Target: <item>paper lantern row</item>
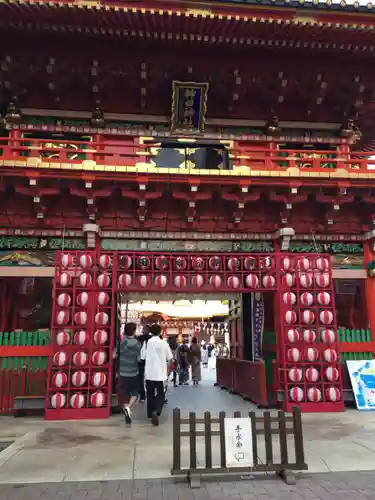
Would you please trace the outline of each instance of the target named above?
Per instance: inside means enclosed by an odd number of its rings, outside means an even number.
[[[300,311],[299,318],[301,324],[310,325],[314,323],[316,319],[316,316],[314,311],[310,309]],[[319,322],[323,325],[329,325],[333,323],[334,317],[332,310],[321,310],[318,315]],[[296,311],[290,310],[285,312],[284,316],[284,320],[287,325],[292,325],[297,323],[298,316]]]
[[[57,296],[57,303],[59,307],[64,308],[69,308],[72,304],[72,298],[71,294],[67,293],[62,293]],[[77,294],[76,299],[76,303],[78,306],[85,307],[89,305],[89,300],[90,296],[88,292],[82,292]],[[95,301],[98,305],[105,306],[109,304],[110,300],[110,295],[105,292],[98,292],[95,297]]]
[[[287,331],[287,338],[290,343],[296,343],[302,341],[308,343],[312,343],[316,342],[317,338],[317,334],[315,330],[311,329],[305,329],[301,332],[296,329],[292,328]],[[331,344],[335,343],[337,338],[335,331],[332,329],[325,329],[325,328],[320,331],[320,341],[324,343]]]
[[[73,366],[80,367],[87,366],[89,360],[89,356],[87,352],[83,351],[78,351],[73,354],[72,358],[72,362]],[[68,365],[69,360],[69,356],[67,352],[62,350],[54,353],[53,360],[53,365],[61,367]],[[93,365],[98,366],[104,365],[107,361],[108,357],[106,352],[102,350],[98,350],[93,353],[91,357],[91,361]]]
[[[93,284],[93,275],[87,272],[81,272],[77,277],[78,281],[78,285],[83,288],[91,287]],[[64,272],[59,275],[57,282],[59,287],[64,288],[70,287],[73,282],[73,278],[71,274],[67,272]],[[97,276],[96,283],[99,288],[109,288],[111,284],[111,275],[107,273],[102,273]]]
[[[80,267],[84,269],[88,269],[93,267],[95,261],[93,257],[89,254],[82,254],[76,259],[74,255],[66,253],[61,255],[60,264],[61,262],[61,267],[65,268]],[[112,259],[110,255],[103,254],[99,257],[98,262],[98,266],[103,269],[108,269],[112,267]]]
[[[70,396],[69,401],[67,401],[67,395],[61,392],[57,392],[52,395],[50,401],[52,408],[56,409],[60,409],[64,408],[68,406],[73,409],[80,409],[86,406],[87,402],[87,399],[85,395],[79,392],[75,393]],[[106,403],[106,397],[103,391],[96,391],[91,394],[89,398],[89,402],[91,407],[103,407]]]
[[[325,288],[329,286],[330,282],[330,275],[327,273],[323,273],[319,272],[315,274],[309,273],[304,273],[300,274],[298,278],[300,287],[306,289],[313,288],[315,282],[315,286],[321,288]],[[287,288],[293,288],[296,284],[296,276],[294,273],[286,272],[282,277],[281,282],[283,286]]]
[[[338,402],[341,398],[341,394],[340,390],[336,387],[332,386],[325,389],[324,393],[325,395],[325,400],[329,402]],[[322,391],[316,387],[312,387],[307,390],[307,400],[311,402],[322,402]],[[297,386],[289,389],[289,396],[292,401],[297,402],[302,402],[305,398],[303,389]]]
[[[303,350],[296,348],[291,348],[287,350],[287,360],[290,362],[298,362],[303,360],[303,359],[310,362],[314,362],[318,361],[321,355],[323,360],[328,363],[336,363],[338,360],[338,354],[335,349],[329,348],[324,349],[322,353],[319,352],[319,350],[313,347],[308,347]]]
[[[86,371],[78,370],[73,372],[71,376],[71,382],[72,386],[77,387],[82,387],[88,384],[95,388],[100,388],[106,385],[107,379],[107,375],[103,372],[96,372],[92,374],[90,380]],[[58,388],[62,388],[67,386],[68,382],[68,374],[62,371],[58,371],[53,375],[52,380],[52,386]]]
[[[316,270],[321,271],[328,271],[330,267],[330,263],[327,258],[319,257],[308,257],[303,257],[295,258],[291,257],[287,257],[283,258],[281,262],[281,266],[284,271],[288,271],[296,269],[302,271]]]
[[[319,370],[315,367],[310,367],[305,370],[300,369],[302,368],[292,367],[288,372],[288,378],[294,383],[301,382],[303,378],[309,383],[313,383],[318,382],[321,378],[321,374]],[[323,374],[326,380],[333,382],[338,382],[340,374],[338,368],[329,366],[323,370]]]
[[[83,346],[90,343],[90,336],[89,332],[85,330],[81,330],[77,332],[73,335],[70,331],[63,330],[56,333],[56,344],[59,346],[64,346],[70,344],[73,339],[75,345]],[[101,329],[99,329],[94,332],[93,341],[95,345],[100,346],[107,344],[109,339],[108,331]]]
[[[316,294],[316,298],[313,293],[309,292],[304,292],[299,295],[299,304],[306,306],[313,306],[311,305],[316,304],[324,306],[330,305],[331,301],[331,295],[327,292],[320,292]],[[291,292],[283,292],[282,299],[285,305],[292,306],[297,303],[298,294]]]
[[[61,310],[56,312],[56,325],[67,325],[71,318],[70,312],[67,310]],[[86,311],[79,311],[74,314],[73,319],[73,323],[80,326],[85,326],[88,322],[88,315]],[[94,321],[96,325],[101,326],[106,326],[109,322],[109,315],[104,312],[99,312],[95,314]]]

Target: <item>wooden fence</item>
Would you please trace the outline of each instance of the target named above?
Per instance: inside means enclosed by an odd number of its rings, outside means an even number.
[[[18,370],[0,369],[0,414],[10,415],[13,414],[14,402],[14,398],[22,396],[25,397],[45,396],[46,392],[47,376],[47,370],[39,370],[32,372],[26,368]]]
[[[298,407],[294,407],[291,415],[279,410],[274,417],[269,411],[261,412],[250,411],[248,415],[251,421],[252,437],[253,467],[227,467],[226,462],[225,427],[226,413],[221,411],[218,418],[212,418],[210,411],[205,413],[203,418],[198,418],[194,412],[189,413],[189,418],[181,418],[180,408],[173,409],[173,461],[172,474],[176,475],[185,474],[199,483],[199,475],[212,474],[262,472],[273,472],[281,476],[289,483],[294,483],[295,479],[291,471],[308,470],[305,462],[301,413]],[[234,412],[234,418],[241,418],[241,412]],[[188,439],[188,449],[185,448],[184,437]],[[188,459],[186,463],[182,463],[184,459]],[[214,448],[217,449],[217,453],[213,452]]]

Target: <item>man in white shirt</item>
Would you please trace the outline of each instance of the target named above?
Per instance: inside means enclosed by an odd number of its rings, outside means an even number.
[[[155,324],[150,326],[150,332],[152,336],[142,347],[141,358],[145,360],[145,373],[146,387],[147,409],[147,415],[151,420],[153,425],[158,426],[159,420],[165,400],[165,394],[164,387],[169,375],[169,366],[173,356],[170,348],[167,342],[160,338],[161,328],[159,325]]]

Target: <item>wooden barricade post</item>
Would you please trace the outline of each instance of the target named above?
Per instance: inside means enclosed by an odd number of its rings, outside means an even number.
[[[301,412],[298,407],[294,407],[291,414],[287,414],[283,411],[278,411],[276,415],[272,415],[269,411],[260,412],[250,411],[248,415],[251,425],[253,466],[227,467],[226,454],[225,418],[230,416],[224,412],[220,412],[219,417],[212,417],[210,412],[206,411],[203,418],[198,418],[194,412],[189,413],[189,418],[181,418],[180,408],[173,409],[173,458],[172,475],[186,475],[190,480],[192,487],[198,487],[200,483],[200,477],[208,474],[215,475],[235,473],[243,474],[256,472],[263,473],[273,472],[281,477],[289,484],[295,484],[295,478],[293,471],[307,470],[304,453]],[[184,438],[188,440],[189,453],[182,456],[182,447]],[[219,457],[214,456],[212,449],[216,449],[214,441],[218,437]],[[235,412],[233,418],[241,418],[241,412]],[[183,463],[183,459],[188,459],[188,463]],[[200,457],[203,452],[204,458]]]

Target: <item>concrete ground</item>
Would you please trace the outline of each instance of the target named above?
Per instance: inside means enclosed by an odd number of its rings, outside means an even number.
[[[211,482],[203,483],[201,489],[193,490],[185,483],[175,483],[169,480],[137,480],[98,482],[49,483],[28,485],[0,485],[0,499],[5,500],[350,500],[373,500],[375,488],[375,474],[371,472],[352,472],[350,473],[329,473],[304,476],[298,480],[296,486],[288,486],[279,479],[253,480],[245,480],[238,482]]]
[[[0,441],[15,440],[13,444],[0,453],[0,483],[36,483],[70,481],[97,481],[158,479],[169,477],[172,464],[172,409],[178,406],[185,417],[192,409],[199,415],[208,410],[215,414],[222,410],[230,413],[238,409],[244,413],[255,406],[214,386],[214,374],[206,374],[205,379],[199,387],[170,388],[169,401],[158,428],[152,427],[144,416],[144,405],[139,405],[134,415],[134,421],[131,427],[125,425],[123,417],[119,415],[104,421],[46,422],[42,419],[31,418],[17,419],[10,417],[0,418]],[[303,418],[306,461],[311,472],[375,470],[375,421],[373,413],[360,413],[355,410],[349,410],[341,414],[306,414]],[[188,447],[186,441],[182,445],[183,462],[188,459]],[[203,445],[198,443],[198,462],[202,463]],[[218,447],[214,444],[214,465],[218,465]],[[277,459],[279,447],[276,441],[274,448]],[[258,456],[263,460],[264,454],[261,449]]]

